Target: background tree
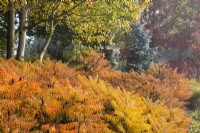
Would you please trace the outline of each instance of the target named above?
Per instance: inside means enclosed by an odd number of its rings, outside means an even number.
[[[45,52],[52,38],[54,31],[58,25],[62,25],[65,23],[69,29],[71,29],[74,33],[73,44],[80,45],[84,42],[88,43],[93,42],[97,42],[99,43],[107,38],[112,38],[112,32],[120,27],[120,28],[124,30],[129,30],[129,22],[134,22],[139,20],[139,16],[138,14],[142,12],[144,8],[148,7],[149,1],[141,1],[137,2],[131,1],[114,1],[110,2],[104,1],[64,1],[60,2],[58,1],[53,3],[49,2],[46,4],[41,4],[41,6],[38,10],[34,10],[33,14],[37,14],[33,20],[37,24],[42,27],[46,26],[46,31],[47,37],[44,45],[40,54],[40,60],[42,61]],[[118,8],[123,7],[125,8]],[[42,13],[41,11],[42,8]]]
[[[0,11],[5,12],[7,15],[8,13],[7,28],[7,58],[13,58],[14,56],[14,49],[15,45],[14,43],[18,37],[19,39],[18,48],[17,53],[17,57],[15,57],[19,60],[24,60],[24,55],[26,40],[26,35],[28,20],[27,22],[28,16],[28,12],[32,6],[36,5],[37,1],[27,0],[21,0],[17,1],[11,0],[7,0],[9,1],[0,1],[1,5],[0,7]],[[15,11],[19,16],[19,26],[17,30],[15,30]]]
[[[50,42],[53,36],[54,32],[58,25],[61,26],[65,25],[74,32],[73,41],[73,45],[78,45],[87,44],[93,42],[99,43],[105,40],[109,40],[112,41],[114,34],[113,33],[118,30],[128,31],[130,27],[129,23],[139,21],[141,12],[151,3],[147,0],[135,1],[136,0],[126,1],[73,1],[69,0],[63,1],[46,1],[48,0],[37,1],[23,0],[15,1],[9,0],[11,1],[0,1],[1,3],[0,7],[1,11],[7,12],[15,10],[19,17],[19,25],[18,29],[14,32],[19,31],[19,39],[16,59],[20,60],[24,60],[24,55],[25,51],[27,28],[30,28],[27,30],[32,30],[36,27],[44,27],[46,36],[45,41],[40,52],[39,58],[42,61],[45,53]],[[9,32],[7,42],[15,42],[13,23],[13,17],[12,19],[12,23],[8,23],[7,27],[8,26],[12,32]],[[9,43],[7,49],[13,53],[11,46],[14,46]],[[13,5],[14,9],[11,8]]]
[[[14,58],[14,50],[15,46],[14,39],[15,31],[14,27],[15,23],[14,25],[15,18],[15,14],[14,5],[12,1],[10,0],[9,0],[8,7],[7,16],[8,14],[7,20],[8,18],[7,23],[8,23],[7,28],[7,35],[8,33],[7,38],[8,36],[7,43],[7,54],[6,58],[8,59],[10,58]]]
[[[199,9],[198,5],[200,4],[198,0],[184,1],[178,1],[170,0],[166,1],[162,0],[161,1],[153,0],[152,2],[153,4],[147,9],[145,11],[142,15],[142,22],[147,23],[146,28],[150,30],[152,37],[152,41],[151,45],[158,45],[160,58],[164,63],[170,63],[173,68],[178,67],[178,71],[183,73],[190,74],[188,76],[196,75],[196,67],[200,67],[197,65],[190,65],[190,59],[195,57],[199,58],[197,53],[194,57],[193,55],[195,51],[200,51],[193,45],[197,44],[197,40],[194,36],[194,33],[198,33],[199,27],[192,25],[195,23],[199,22],[198,18]]]
[[[137,71],[140,71],[148,69],[149,66],[152,62],[153,64],[153,59],[155,55],[155,51],[154,49],[150,47],[151,38],[148,34],[147,30],[144,29],[144,25],[141,24],[141,25],[136,26],[132,25],[132,32],[130,32],[130,39],[127,43],[128,48],[127,53],[127,63],[126,70],[128,71],[131,69],[133,69]]]
[[[24,61],[25,48],[26,44],[26,39],[28,23],[28,15],[29,11],[33,6],[33,2],[31,1],[27,1],[25,0],[24,3],[23,7],[19,10],[19,41],[17,53],[16,59],[22,61]]]

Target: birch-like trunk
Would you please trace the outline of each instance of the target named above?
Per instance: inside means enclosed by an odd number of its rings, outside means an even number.
[[[27,21],[28,13],[28,9],[24,8],[22,11],[22,12],[19,13],[19,20],[20,18],[19,22],[20,20],[19,24],[20,22],[19,31],[19,41],[17,53],[17,60],[24,61],[25,46],[26,44],[26,36],[27,28],[26,30]]]
[[[47,49],[49,45],[53,35],[53,31],[51,31],[47,36],[45,42],[39,55],[39,60],[42,62]]]

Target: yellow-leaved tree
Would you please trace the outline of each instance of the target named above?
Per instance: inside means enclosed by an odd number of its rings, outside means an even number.
[[[23,60],[25,45],[25,39],[27,24],[27,22],[31,21],[29,27],[45,27],[46,35],[45,42],[42,47],[39,58],[42,61],[47,48],[53,36],[54,31],[58,25],[66,25],[73,31],[75,35],[74,39],[74,43],[80,44],[80,39],[89,42],[95,41],[100,42],[106,39],[112,40],[113,36],[113,32],[118,29],[125,31],[129,30],[129,24],[133,22],[137,22],[140,18],[141,12],[150,5],[150,0],[115,0],[111,1],[105,0],[94,1],[84,0],[80,1],[64,0],[65,1],[59,0],[50,1],[48,0],[37,0],[33,1],[23,0],[15,1],[9,0],[4,1],[0,1],[1,3],[0,10],[9,11],[11,5],[16,3],[20,3],[18,9],[20,12],[20,27],[22,32],[18,32],[23,34],[23,38],[19,39],[19,51],[18,49],[17,59]],[[18,7],[17,5],[13,5]],[[24,45],[20,45],[22,43]]]

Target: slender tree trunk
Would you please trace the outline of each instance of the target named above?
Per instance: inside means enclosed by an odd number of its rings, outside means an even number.
[[[48,35],[47,33],[47,37],[41,51],[39,55],[39,60],[42,62],[47,49],[49,45],[53,35],[53,31],[51,31]]]
[[[13,3],[11,2],[9,2],[8,18],[7,34],[7,53],[6,57],[7,59],[12,58],[14,58],[14,50],[15,46],[14,39],[15,33],[14,26],[15,12],[13,8]]]
[[[50,25],[50,27],[46,27],[47,35],[45,42],[39,55],[39,60],[42,62],[47,49],[49,45],[53,35],[55,29],[58,24],[58,22],[56,23],[54,23],[54,20],[51,20]],[[54,10],[52,14],[52,18],[54,18],[56,13],[57,13],[58,10],[61,4],[61,2],[59,2],[54,8]]]
[[[20,11],[19,17],[20,21],[19,24],[20,22],[19,31],[19,41],[17,53],[17,60],[24,61],[25,46],[26,44],[26,34],[27,28],[26,30],[27,21],[28,11],[25,7],[22,11],[21,13]]]

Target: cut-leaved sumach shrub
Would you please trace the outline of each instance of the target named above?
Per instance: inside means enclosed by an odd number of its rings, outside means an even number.
[[[108,81],[104,81],[98,78],[88,78],[84,76],[85,72],[79,72],[59,62],[44,61],[44,63],[37,62],[33,63],[18,62],[14,60],[1,60],[0,63],[0,132],[32,132],[36,131],[49,132],[58,132],[62,133],[67,132],[77,133],[106,132],[115,132],[128,133],[139,132],[158,133],[162,132],[171,133],[184,133],[188,132],[188,128],[191,119],[187,114],[185,110],[173,106],[169,107],[162,101],[152,101],[152,99],[145,98],[140,94],[136,94],[123,88],[113,87]]]
[[[81,58],[80,60],[84,64],[83,68],[87,68],[87,71],[85,71],[85,75],[91,75],[96,76],[97,74],[100,78],[109,83],[114,87],[118,86],[127,90],[132,91],[136,93],[139,93],[143,97],[152,99],[154,101],[158,100],[163,101],[169,106],[180,107],[185,107],[186,104],[187,106],[188,100],[192,96],[192,92],[189,89],[190,83],[187,78],[183,77],[185,76],[176,72],[178,71],[172,69],[167,66],[164,66],[160,67],[157,65],[152,65],[148,70],[144,72],[138,73],[132,70],[133,71],[127,72],[121,72],[111,69],[111,67],[108,61],[103,58],[102,56],[97,53],[93,52],[89,53],[88,52],[86,58]]]

